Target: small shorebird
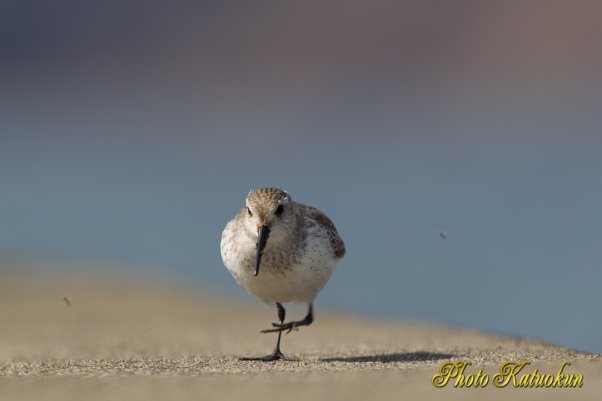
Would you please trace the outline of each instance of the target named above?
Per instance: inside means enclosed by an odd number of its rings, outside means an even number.
[[[279,323],[272,323],[272,328],[261,331],[261,333],[278,333],[276,346],[272,354],[259,358],[242,358],[248,360],[274,361],[285,357],[280,350],[280,341],[283,330],[289,332],[301,326],[310,325],[313,321],[313,300],[329,279],[335,268],[336,263],[346,254],[344,244],[331,220],[318,209],[293,201],[286,191],[274,188],[261,188],[250,192],[246,198],[246,204],[226,226],[222,234],[221,243],[221,254],[224,264],[239,284],[264,303],[276,305]],[[302,320],[285,323],[285,310],[282,304],[288,302],[307,303],[309,312]]]

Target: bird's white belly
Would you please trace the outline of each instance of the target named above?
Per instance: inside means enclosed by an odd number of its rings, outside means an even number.
[[[299,302],[308,303],[312,301],[330,278],[335,269],[337,261],[333,256],[328,240],[323,237],[309,237],[305,248],[298,262],[290,264],[284,268],[275,266],[270,263],[270,249],[266,248],[258,275],[254,276],[254,263],[255,255],[254,251],[255,245],[252,241],[241,249],[225,249],[222,245],[222,255],[226,266],[239,284],[244,287],[253,295],[265,303],[284,302]]]
[[[283,273],[266,270],[259,273],[258,277],[247,272],[239,277],[236,277],[238,282],[242,285],[252,294],[261,300],[266,303],[281,302],[301,302],[308,303],[312,301],[329,279],[335,267],[335,263],[329,266],[322,266],[318,271],[313,272],[303,265],[296,265],[291,267],[291,269]]]

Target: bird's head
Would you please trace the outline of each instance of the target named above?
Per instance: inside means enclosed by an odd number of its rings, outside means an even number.
[[[290,209],[292,205],[292,201],[289,195],[286,191],[275,188],[262,188],[251,191],[246,198],[245,227],[257,237],[256,248],[256,257],[255,270],[254,274],[258,276],[262,256],[269,239],[271,238],[270,242],[278,242],[284,238],[287,230],[287,227],[291,225],[294,215]]]

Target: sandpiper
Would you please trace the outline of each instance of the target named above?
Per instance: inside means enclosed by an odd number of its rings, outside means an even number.
[[[253,295],[266,304],[276,304],[279,323],[272,323],[272,328],[261,331],[261,333],[278,332],[276,346],[272,354],[258,358],[242,358],[248,360],[272,361],[285,358],[280,349],[282,331],[290,332],[300,326],[310,325],[313,321],[313,302],[316,296],[330,278],[337,263],[345,255],[345,246],[331,220],[318,209],[293,201],[286,191],[275,188],[260,188],[249,193],[246,198],[246,204],[226,226],[222,234],[221,243],[221,254],[224,264],[240,285],[244,287]],[[289,302],[307,303],[309,311],[303,320],[285,322],[285,310],[282,304]]]

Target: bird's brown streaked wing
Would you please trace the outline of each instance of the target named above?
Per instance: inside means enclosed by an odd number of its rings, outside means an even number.
[[[346,253],[345,246],[343,241],[340,237],[333,222],[321,211],[313,207],[309,206],[305,206],[305,215],[310,218],[317,222],[321,226],[325,227],[328,233],[331,245],[333,249],[334,253],[337,258],[342,258]]]

